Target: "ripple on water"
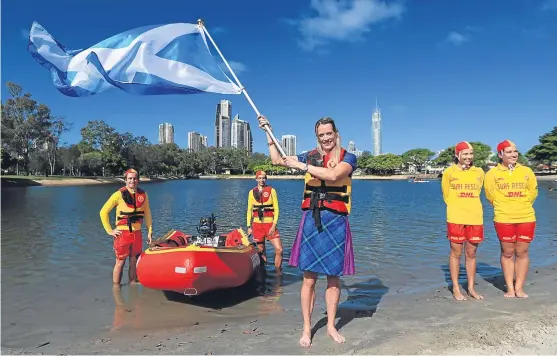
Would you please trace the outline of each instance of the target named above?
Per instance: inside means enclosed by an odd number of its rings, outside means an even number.
[[[105,329],[117,332],[187,326],[196,322],[218,322],[289,310],[299,311],[299,290],[302,275],[298,269],[286,266],[300,218],[301,181],[274,181],[268,180],[277,190],[280,204],[279,226],[284,248],[284,274],[277,277],[272,266],[259,276],[256,288],[227,291],[225,304],[220,292],[199,299],[167,294],[137,286],[124,286],[119,292],[111,289],[111,274],[114,261],[111,238],[103,229],[98,216],[100,208],[117,186],[59,187],[54,188],[36,187],[2,190],[2,317],[3,347],[14,347],[29,344],[28,336],[50,337],[44,333],[50,330],[65,336],[72,332],[88,338],[93,331]],[[384,296],[413,291],[426,287],[446,285],[448,278],[448,243],[445,235],[444,206],[438,181],[422,184],[393,181],[355,181],[351,223],[357,275],[342,278],[342,300],[339,311],[347,321],[354,317],[371,315]],[[193,234],[200,217],[215,213],[220,234],[245,225],[247,194],[255,182],[243,180],[191,180],[144,185],[150,198],[154,219],[154,235],[158,238],[174,227]],[[540,194],[536,204],[538,223],[535,242],[531,245],[531,261],[533,266],[556,261],[556,256],[547,251],[556,251],[557,194],[549,192],[545,183],[540,181]],[[499,246],[491,224],[492,210],[484,200],[486,239],[478,251],[478,275],[485,280],[499,275]],[[318,296],[323,296],[326,284],[321,276],[317,289]],[[316,308],[326,308],[322,297],[316,301]],[[266,249],[272,261],[274,251],[269,243]],[[464,281],[466,277],[463,267],[459,278]]]

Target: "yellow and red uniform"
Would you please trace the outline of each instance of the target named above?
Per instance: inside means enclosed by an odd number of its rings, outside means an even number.
[[[112,209],[116,206],[116,229],[121,230],[122,234],[114,239],[114,251],[118,259],[125,259],[131,254],[136,256],[141,254],[143,242],[141,228],[144,219],[149,233],[152,233],[152,218],[147,193],[138,187],[135,191],[124,187],[113,194],[106,202],[100,211],[101,221],[105,230],[109,235],[113,230],[110,223],[109,214]]]
[[[447,236],[450,241],[457,243],[461,243],[465,241],[476,243],[482,242],[484,237],[483,224],[483,209],[480,198],[480,195],[484,179],[484,173],[482,169],[474,166],[464,169],[457,164],[453,164],[444,171],[442,178],[442,190],[444,200],[447,206],[446,210],[447,220]]]
[[[487,200],[493,205],[494,211],[494,221],[497,234],[500,240],[504,242],[515,242],[517,241],[528,242],[532,241],[534,237],[536,218],[533,204],[538,195],[537,178],[530,168],[517,163],[512,170],[500,164],[487,172],[484,185]]]
[[[248,195],[247,218],[247,226],[252,228],[253,241],[261,243],[266,238],[270,240],[281,237],[277,228],[272,236],[269,236],[269,231],[273,225],[276,227],[279,215],[279,208],[276,190],[270,186],[266,185],[261,191],[258,186],[250,190]]]

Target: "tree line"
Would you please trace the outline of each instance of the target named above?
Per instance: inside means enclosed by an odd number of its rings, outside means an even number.
[[[267,155],[260,153],[251,153],[244,149],[208,147],[196,152],[180,148],[175,144],[153,144],[143,136],[134,136],[131,132],[119,133],[103,120],[89,121],[86,126],[80,129],[81,139],[77,144],[65,144],[62,140],[63,134],[73,129],[73,124],[64,118],[54,115],[47,105],[35,101],[30,93],[23,93],[22,87],[8,81],[7,88],[11,97],[2,103],[1,170],[18,174],[62,175],[67,176],[118,176],[131,167],[138,169],[140,174],[150,176],[187,176],[222,173],[227,169],[233,173],[250,174],[261,169],[273,175],[298,173],[285,168],[273,165]],[[436,158],[434,152],[426,148],[415,148],[400,155],[388,154],[373,156],[366,150],[357,160],[358,169],[367,174],[389,175],[407,171],[412,167],[418,172],[423,172],[432,167],[445,167],[453,161],[454,145],[444,150]],[[539,142],[524,155],[520,155],[521,162],[537,165],[557,162],[557,126],[552,131],[539,137]],[[487,169],[488,163],[496,160],[489,145],[479,142],[471,142],[475,150],[475,164]]]

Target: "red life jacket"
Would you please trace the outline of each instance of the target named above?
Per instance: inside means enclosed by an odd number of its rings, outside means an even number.
[[[345,215],[350,213],[351,205],[351,193],[352,179],[348,177],[336,183],[327,183],[306,173],[304,191],[302,205],[302,210],[312,210],[317,227],[321,228],[320,215],[319,211],[324,209]],[[307,163],[319,167],[326,167],[331,156],[329,154],[322,156],[317,149],[308,152]],[[346,152],[343,148],[340,154],[339,160],[341,163]]]
[[[130,233],[132,230],[132,224],[137,222],[142,223],[144,216],[144,205],[147,197],[145,191],[137,187],[135,194],[131,194],[129,190],[125,187],[119,189],[121,195],[121,199],[124,203],[124,205],[120,204],[120,213],[121,215],[117,217],[116,222],[117,225],[128,225]]]
[[[266,185],[260,193],[258,187],[253,188],[253,194],[254,198],[257,203],[253,205],[252,211],[253,213],[253,218],[257,217],[261,220],[265,217],[274,217],[274,211],[273,204],[264,204],[270,200],[272,192],[272,186]]]

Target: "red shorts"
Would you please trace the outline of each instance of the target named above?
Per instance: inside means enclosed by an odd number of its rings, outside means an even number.
[[[143,247],[142,232],[141,230],[130,232],[127,230],[121,230],[122,234],[114,239],[114,243],[113,247],[117,259],[122,260],[126,259],[129,256],[137,256],[141,254]]]
[[[501,242],[529,242],[533,241],[535,232],[536,222],[512,223],[504,223],[494,222],[496,232],[498,237]]]
[[[274,232],[273,236],[268,236],[270,228],[272,227],[273,223],[259,223],[253,222],[252,225],[252,232],[253,240],[258,243],[262,243],[266,240],[264,239],[270,240],[278,238],[280,238],[280,235],[278,229],[275,229],[275,234]]]
[[[479,243],[483,241],[484,237],[484,230],[483,225],[473,225],[455,224],[447,222],[447,236],[450,241],[456,243],[462,243],[466,241],[473,243]]]

